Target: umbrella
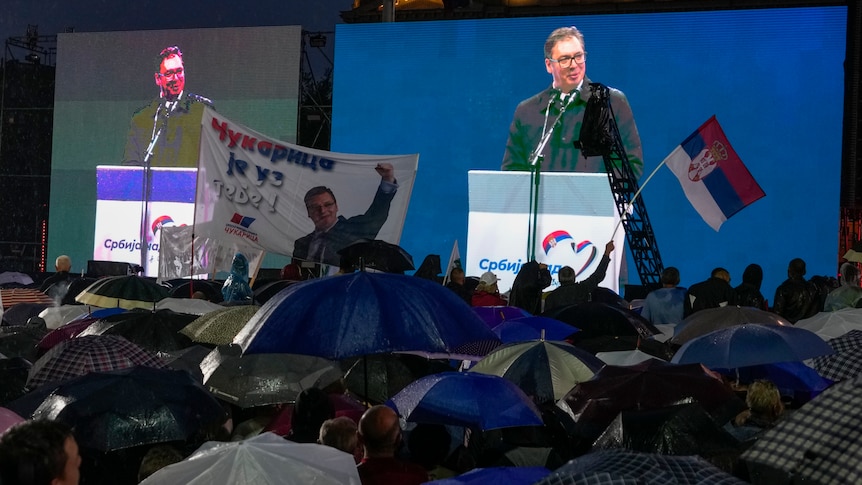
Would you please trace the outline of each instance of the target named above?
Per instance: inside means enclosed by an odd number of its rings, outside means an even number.
[[[477,468],[455,477],[431,481],[425,483],[436,485],[482,485],[492,483],[511,485],[530,485],[549,475],[551,471],[543,467],[520,467],[512,466],[510,467],[501,467]]]
[[[852,308],[844,308],[830,312],[821,312],[811,317],[800,320],[794,325],[798,328],[803,328],[811,331],[817,334],[826,341],[844,335],[852,330],[862,330],[862,309]]]
[[[604,363],[588,352],[565,342],[539,340],[524,343],[508,344],[498,348],[493,351],[471,368],[471,372],[476,372],[503,377],[517,385],[527,394],[540,403],[557,401],[579,382],[588,380],[594,376],[597,371],[603,367]]]
[[[8,404],[8,408],[27,418],[59,420],[73,427],[79,446],[102,451],[117,450],[146,444],[186,440],[206,426],[223,422],[226,417],[221,404],[186,372],[141,366],[104,372],[93,372],[53,385],[44,386]]]
[[[720,329],[746,324],[776,325],[791,326],[791,322],[776,314],[751,307],[725,306],[724,307],[704,309],[696,312],[684,319],[677,327],[672,342],[681,345],[692,339]]]
[[[80,337],[62,342],[48,351],[34,363],[28,374],[27,387],[33,389],[46,383],[61,381],[93,372],[127,368],[140,365],[160,368],[164,366],[161,359],[121,337],[112,335]]]
[[[65,294],[60,302],[63,305],[80,305],[80,303],[75,300],[76,296],[98,280],[97,278],[85,277],[78,277],[80,278],[75,278],[68,281],[68,287]],[[114,302],[107,306],[112,307],[116,306]]]
[[[22,417],[12,411],[5,408],[0,407],[0,437],[9,429],[16,424],[25,421]]]
[[[261,307],[254,305],[243,305],[219,309],[198,317],[179,331],[195,342],[217,345],[225,345],[230,344],[239,332],[258,311]]]
[[[62,305],[57,307],[50,307],[43,310],[43,311],[37,315],[45,320],[47,329],[56,329],[76,318],[84,315],[90,313],[90,307],[83,305]]]
[[[438,284],[419,278],[381,273],[356,272],[349,274],[306,281],[292,286],[265,304],[233,340],[242,346],[245,354],[262,353],[294,353],[319,356],[338,360],[349,357],[396,351],[416,351],[429,353],[458,354],[462,347],[482,341],[498,344],[499,340],[455,293]]]
[[[102,278],[98,280],[79,293],[75,298],[76,302],[103,307],[118,307],[129,309],[139,308],[153,310],[156,302],[168,297],[168,289],[147,278],[133,275]]]
[[[297,281],[287,280],[276,280],[265,284],[253,290],[255,302],[261,305],[268,301],[282,290],[298,282]]]
[[[201,362],[208,356],[213,349],[210,347],[196,344],[179,350],[160,352],[155,353],[160,358],[167,368],[178,370],[186,371],[198,382],[203,382],[203,374],[200,367]]]
[[[506,320],[492,328],[495,334],[498,335],[503,343],[510,343],[541,339],[554,340],[563,340],[579,330],[569,325],[554,319],[538,316],[529,316]]]
[[[42,292],[37,289],[31,288],[14,288],[10,289],[0,289],[0,300],[4,309],[7,309],[17,304],[24,303],[32,303],[50,306],[55,303],[51,297]]]
[[[199,316],[214,311],[225,308],[217,303],[201,299],[181,298],[168,297],[157,302],[155,309],[160,310],[167,309],[175,312],[195,315]]]
[[[542,426],[543,422],[539,411],[527,395],[514,384],[501,377],[472,372],[446,372],[423,377],[406,387],[386,403],[408,421],[421,423],[438,424],[461,426],[486,430],[517,426]]]
[[[47,351],[60,343],[76,337],[85,330],[92,324],[99,320],[97,318],[84,318],[75,320],[49,332],[38,342],[37,347],[42,351]]]
[[[389,399],[418,378],[437,373],[453,370],[447,363],[409,354],[379,354],[360,358],[349,368],[344,377],[346,387],[354,394],[373,403],[382,403]]]
[[[322,388],[339,380],[343,376],[336,362],[317,357],[291,354],[266,354],[242,355],[237,345],[216,347],[200,364],[205,386],[219,398],[243,408],[272,404],[291,402],[305,389],[314,387]]]
[[[673,348],[665,343],[650,339],[645,339],[639,336],[601,336],[585,340],[574,342],[574,345],[595,354],[610,352],[639,350],[660,360],[668,361],[673,357],[674,353]]]
[[[674,456],[618,450],[600,450],[574,459],[550,474],[535,485],[604,484],[632,484],[655,485],[685,484],[696,485],[744,485],[745,482],[717,468],[698,456]]]
[[[738,441],[715,422],[707,412],[697,403],[686,403],[654,409],[622,411],[595,442],[592,449],[625,449],[634,451],[658,453],[665,455],[698,455],[706,458],[732,455],[737,451]]]
[[[787,397],[792,399],[795,408],[810,400],[832,385],[833,381],[822,377],[816,370],[801,362],[780,362],[733,369],[713,369],[725,375],[729,379],[735,380],[742,384],[750,384],[756,380],[763,379],[770,381],[777,387],[782,397]]]
[[[631,350],[604,352],[595,353],[597,358],[606,364],[612,365],[623,366],[635,365],[651,359],[663,360],[665,359],[660,359],[655,356],[642,351],[638,349]]]
[[[169,292],[170,297],[184,299],[182,298],[190,299],[193,293],[197,291],[203,292],[209,302],[220,303],[224,300],[221,291],[224,282],[208,280],[194,279],[196,280],[180,279],[170,281],[171,285]]]
[[[380,240],[367,240],[361,239],[339,250],[338,254],[345,258],[348,263],[359,269],[370,268],[389,273],[401,273],[405,271],[415,269],[412,256],[399,246]]]
[[[18,272],[8,271],[0,273],[0,285],[13,284],[18,284],[26,286],[34,283],[33,279],[28,275],[24,273]]]
[[[592,380],[578,383],[557,405],[575,419],[586,434],[594,434],[593,439],[621,412],[627,410],[654,409],[686,402],[698,402],[719,423],[725,423],[745,408],[744,404],[729,387],[718,378],[709,373],[699,364],[679,365],[650,360],[633,366],[616,366],[608,365],[601,369]]]
[[[141,484],[163,484],[168,483],[194,485],[231,485],[235,484],[254,485],[310,484],[321,485],[360,485],[360,479],[352,456],[334,448],[316,444],[294,443],[272,433],[264,433],[242,441],[228,443],[218,442],[207,442],[185,460],[165,467],[144,480]]]
[[[23,325],[27,323],[30,318],[38,316],[38,315],[52,304],[38,303],[18,303],[5,310],[2,314],[2,321],[4,325],[13,326]]]
[[[32,364],[24,358],[18,357],[0,359],[0,405],[18,398],[27,392],[26,387],[27,377]]]
[[[196,318],[196,316],[173,312],[169,310],[149,311],[139,309],[107,317],[92,324],[79,334],[79,337],[89,335],[119,335],[140,346],[153,352],[178,350],[192,345],[192,341],[186,336],[178,332]]]
[[[859,445],[859,436],[862,431],[862,409],[859,405],[862,400],[862,377],[858,377],[837,383],[809,402],[785,417],[772,428],[761,433],[755,443],[740,456],[748,465],[752,477],[780,474],[784,479],[773,483],[789,483],[791,478],[797,483],[859,483],[862,479],[862,449]]]
[[[507,320],[533,316],[525,310],[516,307],[502,306],[478,306],[473,308],[473,311],[484,321],[489,328],[494,328]]]
[[[0,353],[8,357],[22,357],[30,361],[35,361],[38,355],[37,343],[47,334],[47,329],[41,324],[30,324],[12,327],[0,327]]]
[[[632,310],[609,304],[596,302],[589,302],[557,308],[542,315],[544,316],[554,318],[582,330],[572,337],[573,344],[601,336],[638,336],[646,338],[662,333],[648,321]]]
[[[834,381],[841,381],[855,377],[862,374],[862,330],[852,330],[844,335],[831,339],[827,343],[834,350],[834,354],[821,356],[813,359],[811,365],[821,376]]]
[[[819,356],[833,353],[832,348],[813,332],[789,326],[745,324],[715,331],[690,340],[679,349],[672,359],[673,363],[701,363],[711,368],[729,369],[778,362],[800,361]]]

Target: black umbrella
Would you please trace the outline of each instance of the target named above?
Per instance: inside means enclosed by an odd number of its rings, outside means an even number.
[[[399,246],[380,240],[360,240],[341,249],[337,252],[354,266],[361,269],[370,268],[389,273],[401,273],[405,271],[414,269],[413,257]]]
[[[275,280],[267,283],[253,290],[254,300],[257,304],[262,305],[268,301],[282,290],[294,284],[298,283],[298,281],[284,280]]]
[[[699,403],[688,403],[654,409],[640,410],[629,410],[621,412],[594,443],[593,449],[613,449],[617,448],[670,455],[698,455],[706,458],[731,455],[738,451],[738,441],[715,422]]]
[[[207,300],[215,303],[219,303],[223,301],[223,296],[221,292],[222,282],[194,279],[196,280],[182,279],[170,281],[171,286],[169,291],[170,297],[177,298],[190,298],[193,293],[199,291],[205,294]]]
[[[29,361],[20,357],[8,358],[0,359],[0,405],[7,403],[24,395],[27,391],[25,387],[29,371],[32,365]]]
[[[41,340],[48,332],[43,321],[40,323],[33,323],[25,325],[10,327],[0,327],[0,354],[9,357],[22,357],[30,361],[35,361],[39,354],[38,344]]]
[[[2,321],[4,325],[13,326],[24,325],[32,317],[38,316],[42,311],[51,306],[50,304],[40,303],[18,303],[5,310],[2,315]]]
[[[560,320],[581,330],[571,338],[573,343],[606,335],[619,336],[639,336],[643,338],[648,338],[662,333],[648,321],[635,312],[619,306],[596,302],[589,302],[562,307],[543,314],[545,316]]]
[[[128,309],[140,308],[145,309],[155,309],[155,303],[169,296],[168,289],[147,278],[134,275],[128,275],[103,278],[95,282],[78,294],[75,298],[77,302],[106,308],[117,307]]]
[[[177,350],[193,345],[192,339],[178,332],[197,318],[197,316],[174,312],[170,310],[147,311],[138,309],[107,317],[96,322],[80,333],[79,337],[90,335],[118,335],[146,349],[154,351],[168,351]]]
[[[350,368],[344,376],[346,388],[363,399],[375,404],[383,403],[418,378],[433,374],[455,370],[450,366],[442,361],[428,359],[424,357],[410,354],[377,354],[358,359]]]
[[[58,420],[74,427],[76,440],[80,446],[102,451],[117,450],[146,444],[185,440],[207,426],[221,422],[226,416],[221,404],[186,372],[146,367],[135,367],[107,372],[94,372],[54,385],[43,386],[6,406],[25,418]]]

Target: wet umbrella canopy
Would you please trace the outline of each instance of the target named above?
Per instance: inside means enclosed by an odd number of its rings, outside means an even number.
[[[169,296],[168,289],[146,278],[133,275],[102,278],[93,283],[75,297],[76,302],[107,308],[116,307],[128,309],[140,308],[151,310],[155,308],[155,303]]]
[[[196,342],[217,345],[228,345],[256,313],[260,307],[255,305],[244,305],[224,308],[202,315],[179,331]]]
[[[454,370],[446,363],[408,354],[380,354],[357,359],[345,375],[345,386],[353,393],[362,398],[375,403],[382,403],[395,395],[405,387],[419,378],[427,375]]]
[[[355,272],[350,274],[310,280],[289,287],[264,305],[237,336],[234,342],[242,346],[245,354],[285,352],[337,359],[388,352],[405,351],[458,354],[462,347],[478,341],[500,342],[493,333],[454,292],[427,280],[408,276],[380,273]]]
[[[79,446],[105,451],[127,448],[145,444],[185,440],[206,426],[223,422],[226,416],[221,404],[186,372],[146,367],[135,367],[107,372],[93,372],[64,382],[56,386],[44,386],[9,404],[8,408],[27,418],[60,420],[73,427]]]
[[[457,425],[485,430],[517,426],[543,426],[541,414],[527,395],[512,383],[500,377],[476,373],[446,372],[424,377],[407,386],[387,403],[408,421],[421,423]]]
[[[191,315],[178,313],[168,310],[150,311],[138,309],[136,310],[110,316],[92,324],[79,334],[79,337],[89,335],[119,335],[144,348],[155,352],[178,350],[192,345],[191,339],[178,332],[198,317]]]
[[[380,240],[360,240],[340,249],[338,253],[357,269],[371,268],[388,273],[401,273],[405,271],[415,269],[412,256],[399,246]]]
[[[662,333],[648,321],[632,310],[604,303],[594,302],[589,302],[558,308],[542,315],[559,320],[575,327],[581,330],[571,339],[575,343],[584,340],[605,336],[639,336],[643,338],[648,338]]]
[[[695,338],[720,329],[747,324],[774,325],[791,326],[791,322],[776,314],[751,307],[725,306],[726,307],[704,309],[697,312],[684,319],[677,327],[672,342],[681,345]]]

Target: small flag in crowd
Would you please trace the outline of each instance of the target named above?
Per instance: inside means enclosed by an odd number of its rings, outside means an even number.
[[[458,241],[455,239],[453,246],[448,262],[444,276],[444,285],[448,283],[451,272],[454,267],[463,268],[459,251],[458,245]]]
[[[708,225],[717,231],[726,220],[755,201],[766,196],[731,146],[714,115],[687,138],[663,161],[676,175],[689,201]]]

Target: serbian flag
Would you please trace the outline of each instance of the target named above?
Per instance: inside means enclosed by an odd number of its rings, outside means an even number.
[[[714,115],[687,138],[663,161],[677,177],[689,201],[708,225],[717,231],[726,220],[753,202],[766,195],[754,179],[731,146]]]

